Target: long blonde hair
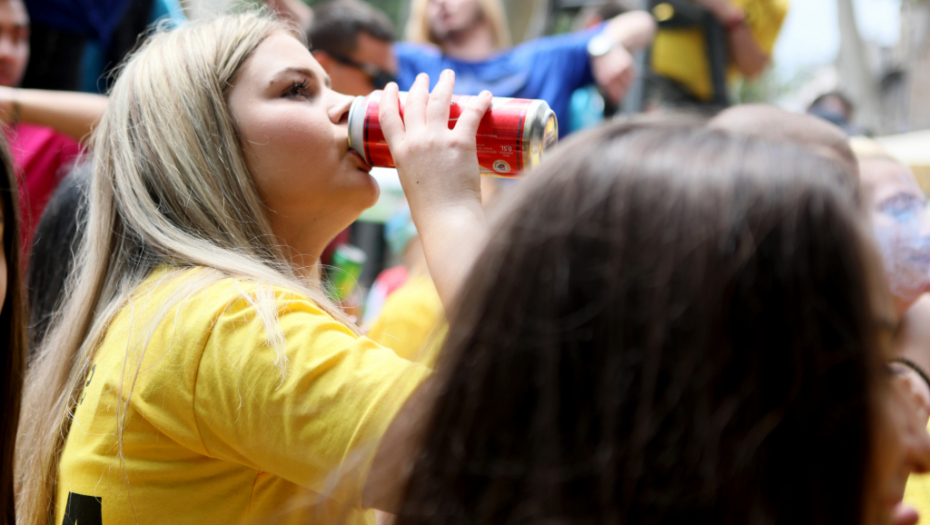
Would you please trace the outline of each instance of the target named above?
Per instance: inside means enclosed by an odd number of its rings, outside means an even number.
[[[429,44],[440,46],[440,42],[435,38],[430,29],[426,13],[427,6],[431,0],[413,0],[410,10],[410,15],[406,28],[406,39],[411,42]],[[511,41],[506,15],[500,0],[478,0],[484,18],[490,26],[497,49],[504,49],[510,47]]]
[[[225,99],[242,64],[267,36],[276,31],[296,32],[261,12],[252,11],[156,34],[129,59],[113,88],[106,114],[93,136],[94,165],[86,236],[69,282],[67,298],[28,375],[18,459],[18,516],[24,525],[47,525],[55,492],[59,460],[81,388],[109,321],[128,301],[135,288],[160,264],[176,268],[205,267],[168,301],[176,303],[222,278],[236,277],[259,283],[265,291],[276,285],[304,294],[352,331],[358,330],[327,298],[318,281],[306,282],[291,268],[283,248],[277,244],[241,151],[238,133]],[[279,352],[278,367],[286,374],[287,365],[273,294],[261,291],[248,298],[264,322],[270,345]],[[145,324],[156,326],[170,309],[163,305]],[[135,380],[130,371],[129,393]]]

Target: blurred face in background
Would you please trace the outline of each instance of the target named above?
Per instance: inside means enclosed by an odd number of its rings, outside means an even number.
[[[898,313],[903,314],[918,298],[921,294],[930,291],[930,216],[927,212],[927,200],[910,169],[892,159],[880,158],[860,159],[860,173],[877,245],[882,257],[887,280],[897,304]]]
[[[24,5],[21,0],[0,0],[0,86],[17,87],[21,81],[24,74],[29,57],[29,18]]]
[[[431,34],[436,40],[441,42],[470,29],[483,22],[484,18],[482,10],[478,0],[430,0],[427,5],[426,14]]]
[[[346,57],[340,57],[334,56],[323,50],[314,50],[313,55],[331,78],[332,88],[336,92],[353,96],[365,96],[377,89],[382,89],[388,81],[393,81],[397,71],[397,64],[391,42],[377,39],[364,31],[359,31],[355,50]]]

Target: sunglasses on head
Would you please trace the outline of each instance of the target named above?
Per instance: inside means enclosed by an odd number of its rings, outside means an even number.
[[[387,84],[396,80],[394,75],[371,64],[358,62],[349,58],[332,53],[328,53],[335,61],[341,64],[359,69],[370,77],[372,84],[375,89],[383,89]]]

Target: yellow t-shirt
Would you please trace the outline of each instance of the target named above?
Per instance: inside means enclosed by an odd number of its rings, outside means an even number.
[[[401,357],[433,367],[443,334],[444,312],[441,300],[430,277],[426,275],[417,275],[411,277],[400,287],[388,296],[379,316],[368,332],[368,336],[375,341],[394,350]]]
[[[153,524],[296,524],[373,523],[373,513],[361,510],[361,490],[380,436],[413,390],[429,374],[426,368],[397,357],[396,353],[350,331],[304,297],[287,290],[273,289],[275,307],[285,339],[286,377],[281,374],[279,355],[269,344],[257,309],[247,298],[272,289],[232,277],[208,286],[172,307],[152,332],[147,331],[147,321],[174,292],[205,269],[174,270],[156,269],[110,323],[85,384],[61,458],[54,524],[92,525]],[[140,363],[140,348],[148,335],[150,339]],[[122,454],[118,442],[118,427],[122,426]],[[138,364],[138,377],[129,389]]]
[[[681,84],[693,95],[700,100],[709,100],[713,95],[713,90],[703,31],[698,28],[663,28],[658,31],[653,42],[651,54],[653,72],[676,81]],[[789,0],[732,0],[745,11],[747,23],[760,48],[770,55],[789,7]],[[731,81],[739,74],[734,64],[730,64],[728,73]]]

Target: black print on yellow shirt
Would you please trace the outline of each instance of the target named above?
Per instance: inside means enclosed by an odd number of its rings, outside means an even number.
[[[65,513],[63,520],[62,525],[102,525],[102,499],[98,497],[69,493]]]
[[[89,376],[85,383],[85,388],[81,397],[79,401],[78,406],[82,404],[86,395],[86,389],[90,384],[94,376],[96,364],[94,364],[89,374]]]

